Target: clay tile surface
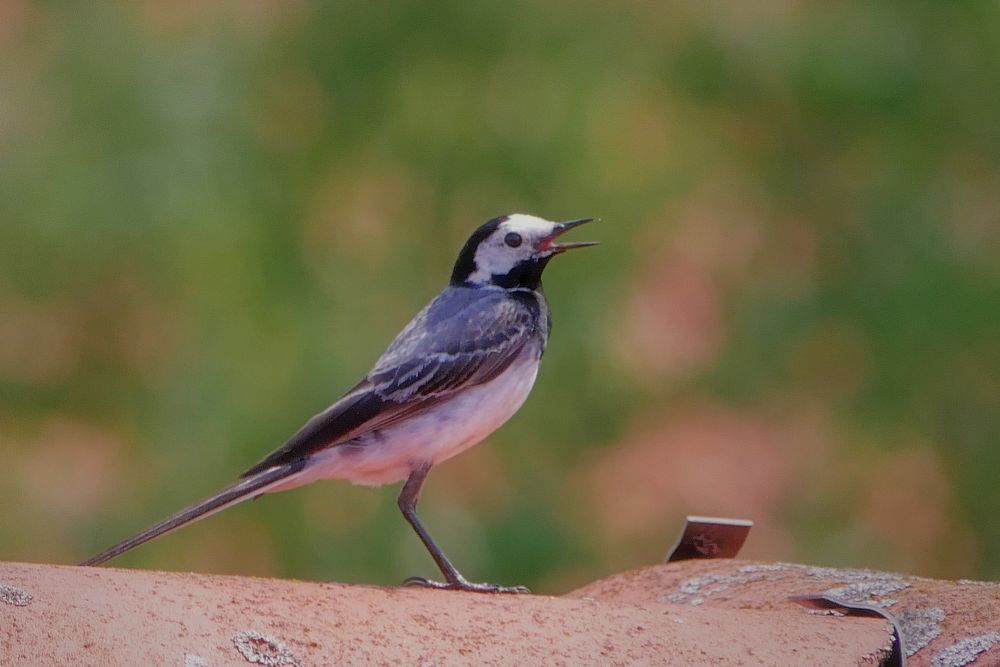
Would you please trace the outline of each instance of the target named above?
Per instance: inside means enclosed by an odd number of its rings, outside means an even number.
[[[625,574],[563,598],[532,595],[500,596],[237,577],[8,563],[0,563],[0,663],[7,665],[175,665],[179,667],[214,667],[222,665],[331,665],[335,664],[478,665],[655,665],[876,665],[887,655],[892,627],[882,619],[821,617],[785,603],[779,610],[742,609],[737,605],[692,605],[690,599],[666,600],[688,574],[673,566]]]
[[[960,667],[964,665],[1000,666],[1000,583],[967,580],[944,581],[864,569],[842,569],[786,563],[770,563],[735,560],[688,560],[624,573],[596,582],[570,593],[567,597],[590,598],[610,603],[645,605],[652,603],[689,605],[698,608],[764,611],[789,609],[788,597],[823,593],[851,603],[878,607],[894,616],[902,634],[907,667]]]

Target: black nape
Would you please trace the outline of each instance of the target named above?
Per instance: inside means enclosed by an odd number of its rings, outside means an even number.
[[[504,215],[489,220],[474,231],[466,242],[459,254],[453,270],[450,285],[455,286],[462,286],[466,284],[470,275],[476,270],[475,255],[477,249],[481,242],[491,235],[510,216]]]

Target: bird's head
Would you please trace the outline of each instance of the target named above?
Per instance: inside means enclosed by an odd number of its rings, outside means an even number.
[[[552,222],[534,216],[522,214],[512,214],[495,218],[485,223],[472,233],[460,253],[455,265],[450,285],[473,287],[492,285],[507,288],[521,287],[531,289],[538,288],[543,270],[552,257],[567,250],[595,245],[595,242],[556,243],[556,239],[565,232],[592,219],[586,218],[564,222]]]

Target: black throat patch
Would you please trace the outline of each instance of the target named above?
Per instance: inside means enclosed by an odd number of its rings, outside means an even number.
[[[535,290],[540,286],[542,273],[552,256],[545,257],[524,261],[518,264],[506,274],[493,274],[490,280],[492,284],[508,289],[520,287]]]

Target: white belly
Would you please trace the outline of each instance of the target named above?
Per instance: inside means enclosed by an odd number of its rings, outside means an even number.
[[[403,480],[419,465],[427,463],[434,465],[454,456],[481,441],[508,420],[524,403],[535,381],[538,367],[537,354],[529,348],[507,370],[490,382],[464,391],[457,396],[421,414],[379,431],[317,453],[302,471],[269,491],[285,490],[322,479],[346,479],[358,484],[376,486]]]

